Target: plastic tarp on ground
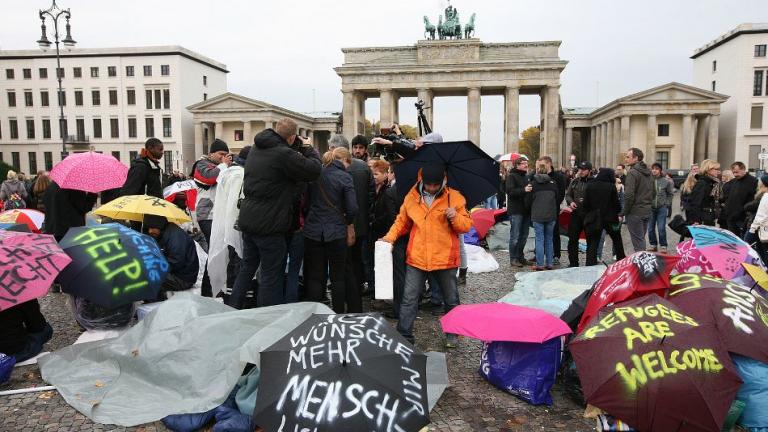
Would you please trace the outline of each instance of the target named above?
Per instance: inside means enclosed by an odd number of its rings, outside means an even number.
[[[214,300],[182,292],[166,302],[143,320],[117,338],[69,346],[39,359],[43,379],[56,387],[69,404],[96,422],[129,426],[152,422],[171,414],[196,413],[208,411],[224,402],[239,378],[246,362],[258,364],[259,353],[285,335],[314,313],[332,313],[331,309],[319,303],[302,303],[237,311]]]
[[[567,268],[549,271],[516,273],[517,280],[514,286],[514,290],[498,301],[540,309],[559,317],[568,307],[573,299],[580,295],[583,291],[590,288],[600,277],[606,269],[605,265],[601,265],[573,268]]]

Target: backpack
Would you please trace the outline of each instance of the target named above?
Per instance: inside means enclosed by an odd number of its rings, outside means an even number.
[[[26,204],[23,198],[18,194],[14,192],[4,203],[3,209],[5,210],[22,209],[26,208]]]

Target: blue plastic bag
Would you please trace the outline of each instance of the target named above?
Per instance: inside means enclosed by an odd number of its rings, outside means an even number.
[[[548,340],[541,344],[497,341],[484,344],[479,371],[480,375],[499,388],[528,402],[535,405],[542,404],[552,405],[552,400],[549,393],[555,381],[560,366],[562,354],[562,339],[558,337]]]
[[[7,356],[6,354],[0,353],[0,384],[7,382],[10,378],[10,376],[16,363],[15,357],[11,356]]]
[[[743,412],[737,423],[747,428],[751,432],[764,431],[768,431],[768,364],[749,358],[737,355],[732,355],[732,359],[739,375],[744,382],[738,391],[736,399],[743,401],[745,405]]]
[[[467,233],[463,234],[464,236],[464,240],[465,244],[469,244],[478,246],[480,245],[480,241],[479,236],[475,228],[471,227],[469,231]]]

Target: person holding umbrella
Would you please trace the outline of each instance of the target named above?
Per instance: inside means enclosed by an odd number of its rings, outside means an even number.
[[[466,209],[466,201],[461,192],[447,186],[446,166],[435,162],[422,166],[419,172],[418,181],[409,191],[394,223],[387,234],[381,240],[394,244],[397,239],[410,231],[410,237],[406,255],[407,266],[404,292],[400,308],[397,329],[405,338],[414,344],[413,327],[418,310],[418,301],[428,275],[434,275],[442,289],[446,312],[458,305],[457,274],[460,260],[458,235],[468,232],[472,225],[472,221]],[[446,347],[455,347],[456,335],[446,334]]]

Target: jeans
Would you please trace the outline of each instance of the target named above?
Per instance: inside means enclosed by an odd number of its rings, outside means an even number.
[[[495,195],[486,199],[483,204],[485,208],[490,209],[498,209],[498,199],[496,195]]]
[[[463,269],[467,269],[468,267],[468,261],[466,251],[466,247],[464,238],[464,234],[459,234],[458,236],[460,248],[459,250],[460,252],[460,268]]]
[[[579,267],[579,238],[583,229],[584,213],[578,210],[571,213],[571,220],[568,229],[568,235],[569,239],[568,244],[569,267]]]
[[[524,259],[524,248],[527,240],[530,227],[530,216],[521,214],[509,214],[510,226],[510,234],[509,247],[510,261],[519,260]]]
[[[346,285],[346,265],[347,249],[346,238],[329,241],[321,241],[305,238],[305,252],[304,265],[305,283],[308,301],[321,302],[325,299],[326,281],[326,267],[330,270],[332,302],[332,308],[335,313],[345,313],[345,309],[350,312],[361,312],[362,306],[359,292],[355,293],[353,289],[348,289]]]
[[[201,295],[204,297],[212,297],[212,288],[208,274],[207,265],[207,260],[206,263],[206,267],[203,276],[201,288]],[[212,220],[201,220],[197,222],[203,234],[209,247],[210,247],[210,241],[212,225]]]
[[[240,264],[240,270],[236,279],[228,305],[239,309],[243,307],[246,293],[251,286],[251,282],[257,270],[261,268],[257,301],[257,306],[271,306],[285,303],[284,288],[285,265],[287,252],[287,245],[286,236],[278,234],[274,235],[260,236],[243,233],[243,258]]]
[[[629,232],[634,251],[637,252],[645,251],[646,245],[645,237],[648,231],[648,223],[651,215],[646,216],[628,215],[626,217],[626,225]]]
[[[285,292],[285,303],[294,303],[299,301],[299,276],[302,266],[304,254],[304,236],[302,231],[296,231],[291,237],[288,247],[288,257],[287,272]]]
[[[667,207],[662,207],[664,208],[653,209],[648,224],[648,237],[650,246],[655,247],[659,245],[664,248],[668,247],[666,235],[666,226],[668,213],[667,212]],[[658,243],[656,233],[658,230]]]
[[[398,332],[411,342],[414,343],[413,327],[418,311],[419,300],[428,274],[434,275],[437,279],[442,289],[445,306],[445,311],[448,312],[458,304],[457,277],[457,268],[453,268],[441,270],[437,270],[429,272],[407,265],[406,270],[405,288],[401,305],[400,306],[400,314],[397,326]]]
[[[538,267],[551,266],[553,265],[554,253],[554,246],[553,237],[556,221],[552,221],[548,222],[533,222],[535,233],[535,246],[536,264]]]
[[[404,291],[406,274],[406,252],[409,236],[406,235],[399,238],[394,244],[392,254],[393,252],[393,308],[395,318],[399,318],[400,304],[401,304]]]
[[[587,237],[587,253],[586,264],[587,266],[596,265],[598,262],[599,250],[604,243],[604,237],[606,233],[610,236],[613,244],[613,249],[618,261],[626,257],[623,248],[623,244],[621,236],[621,224],[617,223],[604,223],[600,234]]]

